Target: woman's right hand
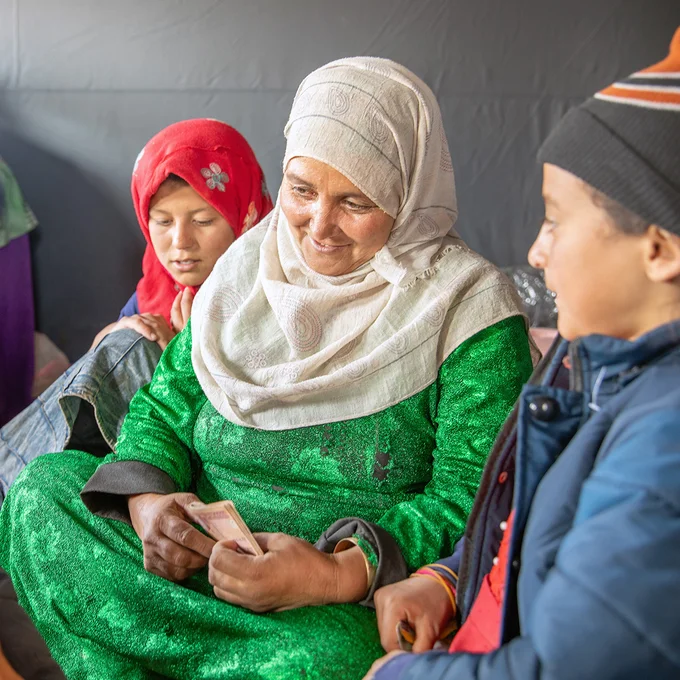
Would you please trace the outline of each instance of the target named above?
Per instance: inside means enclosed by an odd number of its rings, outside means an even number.
[[[454,615],[452,605],[444,586],[435,580],[424,576],[417,576],[383,587],[376,591],[374,599],[382,646],[388,652],[399,649],[397,627],[400,621],[406,621],[416,633],[412,652],[423,652],[431,650]]]
[[[183,581],[205,567],[208,563],[215,541],[202,533],[192,526],[185,510],[191,502],[201,502],[198,497],[190,493],[157,494],[147,493],[128,497],[128,506],[133,527],[142,541],[144,554],[144,567],[149,572],[175,582]]]
[[[167,345],[174,337],[176,333],[172,330],[163,316],[157,314],[145,313],[122,318],[118,321],[108,325],[98,333],[93,342],[91,348],[92,349],[100,343],[102,339],[112,332],[126,328],[134,330],[147,339],[153,342],[157,342],[163,351]]]

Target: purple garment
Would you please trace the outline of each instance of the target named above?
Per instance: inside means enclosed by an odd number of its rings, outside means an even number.
[[[131,296],[122,309],[119,316],[119,320],[123,318],[139,314],[139,311],[137,297],[137,293],[135,292]]]
[[[0,427],[30,404],[34,369],[34,309],[29,240],[28,234],[11,241],[0,249]]]

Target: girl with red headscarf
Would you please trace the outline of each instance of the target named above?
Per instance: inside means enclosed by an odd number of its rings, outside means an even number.
[[[264,177],[252,150],[242,135],[226,124],[213,119],[197,119],[178,122],[164,129],[150,140],[138,156],[133,173],[131,187],[134,206],[147,246],[143,259],[143,275],[133,295],[121,312],[121,320],[107,327],[95,338],[94,347],[107,333],[124,328],[131,328],[164,347],[186,323],[195,292],[207,277],[217,260],[232,242],[256,223],[271,210],[272,204],[264,182]]]
[[[120,319],[103,329],[94,340],[92,349],[28,407],[0,430],[0,504],[9,486],[28,462],[40,455],[70,447],[101,455],[113,449],[130,401],[138,389],[150,381],[162,350],[187,323],[195,293],[220,257],[235,240],[268,213],[272,207],[262,171],[253,152],[243,136],[227,124],[213,119],[196,119],[174,123],[154,136],[141,151],[134,166],[131,188],[136,214],[147,244],[142,263],[143,274],[134,293],[122,309]]]

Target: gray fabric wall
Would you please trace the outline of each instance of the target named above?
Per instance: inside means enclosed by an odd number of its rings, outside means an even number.
[[[116,317],[139,277],[143,242],[129,199],[129,179],[134,159],[148,137],[177,119],[204,116],[220,118],[237,127],[252,143],[274,193],[279,186],[284,145],[282,131],[296,87],[307,73],[332,59],[361,54],[389,57],[405,64],[430,84],[440,101],[456,173],[460,207],[459,229],[470,244],[499,265],[522,263],[540,221],[540,176],[533,157],[543,137],[569,107],[614,80],[663,57],[675,28],[680,24],[680,0],[328,0],[0,0],[0,152],[13,168],[41,223],[34,245],[38,325],[74,358],[85,350],[97,330]]]

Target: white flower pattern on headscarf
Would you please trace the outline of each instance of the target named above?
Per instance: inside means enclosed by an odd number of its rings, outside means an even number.
[[[223,171],[219,165],[215,162],[209,164],[209,168],[202,168],[200,172],[205,179],[207,185],[210,190],[214,190],[216,188],[223,193],[225,190],[225,184],[229,182],[229,177],[227,173]]]
[[[251,369],[263,368],[267,366],[266,357],[263,352],[253,349],[246,355],[245,359],[247,367]]]

